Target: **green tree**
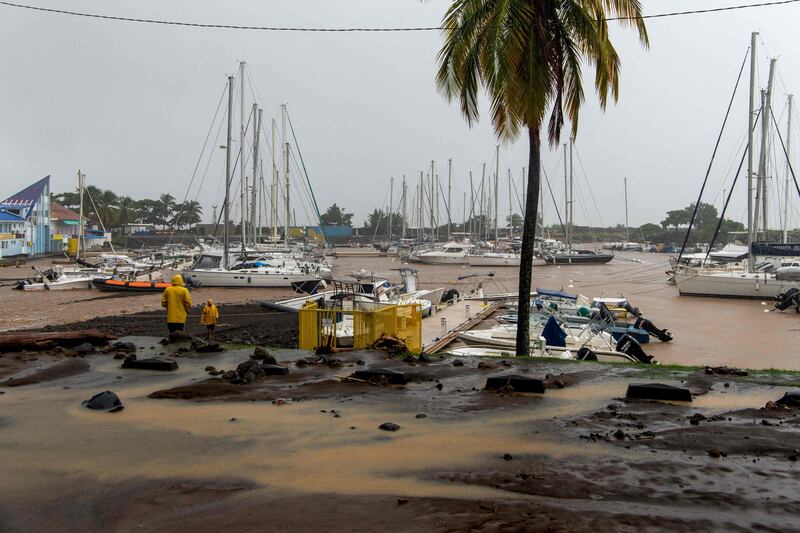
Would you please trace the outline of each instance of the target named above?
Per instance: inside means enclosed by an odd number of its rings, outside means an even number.
[[[175,206],[176,213],[172,222],[173,225],[179,229],[182,229],[183,227],[196,225],[202,221],[202,208],[198,201],[189,201]]]
[[[523,217],[516,213],[506,216],[505,221],[507,225],[510,225],[514,229],[522,227],[523,223]]]
[[[158,223],[165,227],[169,224],[172,219],[175,209],[175,198],[169,194],[162,194],[159,199],[159,203],[157,210]]]
[[[642,235],[645,240],[652,240],[658,235],[662,233],[662,227],[656,224],[650,223],[646,223],[639,228]]]
[[[160,206],[160,202],[152,199],[144,199],[136,201],[136,210],[141,214],[139,221],[144,223],[156,225],[161,223],[161,220],[159,212]]]
[[[334,226],[339,225],[348,226],[352,225],[352,221],[353,213],[346,213],[344,208],[340,208],[335,202],[320,217],[320,221],[323,226]]]
[[[584,63],[594,67],[596,88],[601,107],[605,109],[610,95],[615,101],[618,97],[620,60],[609,37],[608,18],[619,17],[622,24],[635,27],[643,46],[649,45],[639,0],[454,0],[444,17],[445,41],[438,57],[437,85],[447,99],[459,101],[461,111],[470,126],[479,119],[478,103],[481,85],[488,94],[493,125],[497,135],[506,142],[517,138],[521,130],[527,130],[529,149],[529,172],[521,256],[516,352],[520,355],[529,355],[530,292],[540,183],[541,128],[548,112],[548,138],[552,146],[559,142],[565,116],[571,121],[573,139],[577,133],[580,108],[585,98],[581,71]]]
[[[128,224],[138,221],[139,214],[136,209],[136,201],[127,196],[122,196],[118,198],[119,216],[119,221],[124,231]]]

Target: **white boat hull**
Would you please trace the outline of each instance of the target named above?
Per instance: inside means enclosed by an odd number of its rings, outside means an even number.
[[[35,283],[23,286],[23,289],[27,291],[46,290],[63,290],[86,289],[92,289],[92,278],[77,278],[75,279],[58,280],[53,282],[39,283]]]
[[[674,276],[677,287],[681,295],[761,299],[772,299],[782,292],[799,285],[797,281],[781,280],[776,280],[774,276],[763,273],[729,272],[706,273],[702,272],[676,272]]]
[[[430,255],[423,255],[425,254],[416,257],[417,261],[424,264],[437,265],[445,264],[446,265],[463,265],[468,264],[467,256],[452,256]]]
[[[291,288],[292,283],[300,283],[317,279],[306,274],[292,274],[245,270],[233,271],[210,269],[196,269],[183,272],[185,276],[199,282],[201,287],[255,288]]]

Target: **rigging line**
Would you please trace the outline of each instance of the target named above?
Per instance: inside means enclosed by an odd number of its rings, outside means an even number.
[[[393,27],[304,27],[269,26],[261,26],[209,23],[200,23],[172,20],[129,17],[56,9],[4,1],[0,1],[0,5],[15,8],[60,15],[105,20],[202,29],[214,29],[286,32],[352,33],[359,32],[415,32],[447,30],[451,28],[443,26]],[[680,16],[715,13],[746,9],[793,4],[800,0],[774,0],[772,1],[749,4],[743,4],[721,7],[660,13],[651,15],[608,17],[602,21],[621,21],[655,19]]]
[[[734,191],[736,182],[737,181],[749,149],[749,142],[741,157],[738,169],[729,192],[718,221],[711,241],[702,264],[705,265],[712,249],[715,243],[726,213],[729,203]]]
[[[286,114],[292,136],[294,140],[294,144],[301,162],[304,175],[310,191],[313,202],[313,204],[319,223],[321,231],[326,242],[328,241],[326,233],[322,226],[320,210],[315,197],[301,151],[300,150],[298,141],[295,133],[290,115],[287,108]]]
[[[566,228],[562,219],[549,181],[546,171],[543,166],[539,166],[545,178],[546,183],[552,199],[558,219],[562,229],[566,233]],[[543,223],[544,226],[544,220]]]
[[[597,205],[595,196],[591,187],[590,181],[586,172],[580,155],[576,145],[573,142],[573,147],[578,157],[579,165],[583,174],[583,176],[589,190],[590,195],[596,210],[606,241],[608,241],[608,235],[606,231],[606,226],[602,218],[598,205]],[[587,223],[588,221],[588,215],[587,217]]]
[[[176,217],[175,226],[178,226],[181,221],[181,217],[191,189],[197,174],[198,169],[202,161],[205,151],[208,146],[208,142],[217,119],[226,92],[228,88],[226,83],[221,93],[219,101],[204,141],[204,143],[192,174],[189,185],[187,188],[182,202],[181,209]],[[176,231],[174,227],[167,244],[171,243]]]
[[[198,187],[197,193],[194,200],[198,202],[200,193],[204,185],[213,156],[215,152],[211,150],[208,157],[202,178],[200,183]],[[219,139],[221,134],[222,128],[225,125],[225,121],[220,121],[215,138],[214,145],[218,147]],[[218,202],[221,195],[221,190],[223,181],[221,180],[218,186],[218,190],[216,196]]]
[[[770,111],[772,116],[773,122],[776,128],[776,132],[782,148],[783,153],[787,160],[787,165],[791,173],[795,187],[800,196],[800,185],[799,185],[792,165],[784,143],[783,138],[780,132],[779,126],[776,120],[774,114]]]
[[[739,84],[749,55],[751,51],[749,46],[744,56],[729,103],[722,125],[711,156],[700,192],[691,217],[687,229],[678,257],[678,263],[679,263],[687,245],[690,235],[708,180],[723,134],[726,125],[728,120]]]

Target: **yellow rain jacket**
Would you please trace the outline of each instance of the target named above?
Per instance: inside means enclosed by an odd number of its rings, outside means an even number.
[[[219,313],[216,305],[212,304],[205,304],[203,308],[200,321],[201,325],[215,325],[219,316]]]
[[[187,314],[192,304],[191,297],[188,290],[186,289],[181,275],[174,275],[171,280],[172,286],[166,288],[162,295],[162,307],[167,308],[167,323],[185,323],[187,318]]]

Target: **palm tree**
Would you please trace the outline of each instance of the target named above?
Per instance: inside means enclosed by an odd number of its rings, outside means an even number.
[[[188,201],[176,206],[177,213],[173,220],[173,225],[180,229],[187,225],[190,226],[200,223],[202,220],[202,208],[199,202],[195,201]]]
[[[118,198],[114,192],[110,190],[103,190],[99,198],[95,198],[95,203],[99,212],[102,222],[108,227],[112,226],[116,221],[115,211],[117,208]]]
[[[136,208],[137,202],[130,197],[126,196],[121,196],[118,201],[119,213],[119,221],[122,226],[123,232],[124,234],[126,226],[131,222],[136,222],[138,215]]]
[[[571,124],[572,139],[577,134],[579,113],[584,97],[581,68],[584,62],[594,67],[596,88],[601,107],[605,109],[609,96],[618,99],[620,60],[610,40],[607,19],[619,16],[620,23],[637,30],[642,46],[649,46],[639,0],[454,0],[443,19],[444,43],[438,57],[437,86],[447,99],[459,101],[461,111],[470,126],[479,119],[478,103],[481,86],[488,93],[492,121],[497,137],[507,142],[516,139],[523,129],[527,130],[529,145],[528,179],[519,282],[519,301],[516,354],[529,355],[530,292],[540,181],[541,127],[548,117],[548,139],[552,147],[559,143],[565,112]]]
[[[175,203],[175,199],[172,195],[168,194],[161,194],[159,200],[159,215],[161,224],[166,227],[171,219],[173,213],[176,205]]]

